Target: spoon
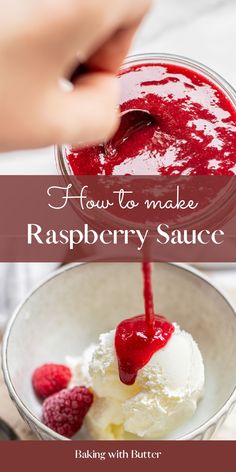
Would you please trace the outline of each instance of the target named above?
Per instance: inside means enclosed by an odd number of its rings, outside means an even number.
[[[156,123],[156,119],[149,111],[140,109],[130,109],[132,110],[127,110],[121,113],[121,119],[119,127],[114,136],[106,143],[104,145],[105,154],[108,156],[112,156],[116,153],[118,148],[133,134],[139,130],[147,127],[152,125]]]

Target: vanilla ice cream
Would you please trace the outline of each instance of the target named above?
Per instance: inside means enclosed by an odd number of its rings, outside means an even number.
[[[86,424],[92,437],[96,439],[151,439],[163,437],[175,429],[194,414],[198,400],[202,397],[204,382],[204,369],[202,357],[198,347],[191,335],[180,329],[178,325],[174,323],[175,330],[165,347],[156,352],[146,366],[139,371],[135,383],[129,387],[120,381],[114,343],[115,330],[100,335],[99,344],[89,351],[89,357],[87,354],[80,359],[80,375],[86,372],[86,381],[92,388],[94,392],[94,402],[86,418]]]

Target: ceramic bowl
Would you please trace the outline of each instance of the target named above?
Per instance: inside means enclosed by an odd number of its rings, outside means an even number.
[[[11,320],[6,331],[3,347],[3,368],[5,379],[10,395],[22,416],[40,439],[65,439],[41,423],[41,405],[34,393],[31,383],[32,373],[36,367],[46,362],[64,362],[66,356],[78,356],[91,342],[96,342],[100,333],[114,328],[122,318],[143,313],[142,280],[140,265],[135,263],[88,263],[67,265],[42,282],[26,299],[17,310]],[[155,263],[153,270],[153,280],[156,311],[165,314],[170,320],[178,322],[182,328],[191,333],[198,344],[203,356],[206,374],[205,393],[193,418],[165,439],[210,439],[217,427],[221,424],[236,401],[236,322],[235,311],[225,296],[198,271],[188,266],[173,264]],[[90,439],[83,430],[77,435],[78,439]]]

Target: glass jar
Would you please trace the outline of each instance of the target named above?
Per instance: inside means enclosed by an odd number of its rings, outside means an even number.
[[[236,92],[231,85],[218,74],[209,68],[200,63],[184,57],[168,54],[148,54],[136,55],[128,57],[122,66],[121,71],[119,75],[119,79],[124,80],[122,87],[121,100],[120,105],[122,106],[126,99],[127,91],[125,82],[125,78],[129,73],[123,75],[123,72],[143,64],[165,65],[166,64],[181,66],[202,76],[215,85],[227,98],[236,110]],[[219,199],[215,198],[213,204],[206,205],[203,212],[199,212],[199,217],[197,222],[200,229],[206,220],[209,226],[214,226],[216,220],[223,223],[229,218],[234,210],[234,199],[230,198],[235,195],[236,186],[233,178],[229,178],[226,183],[225,187],[219,193]],[[71,167],[68,161],[67,157],[69,146],[65,145],[55,147],[57,166],[60,174],[64,175],[67,181],[69,181],[70,176],[74,175]],[[192,218],[190,214],[186,219],[181,219],[180,227],[186,224],[187,228],[196,223],[196,215],[194,214]],[[105,216],[104,221],[109,220],[108,211],[104,211]],[[152,189],[151,175],[149,180],[150,189]],[[98,214],[98,218],[101,218],[101,210]],[[119,221],[117,220],[112,222],[115,224]],[[190,185],[188,180],[185,185]],[[214,184],[211,191],[214,192]],[[190,184],[194,186],[193,180]],[[130,226],[134,221],[130,221]],[[235,175],[236,173],[236,164],[235,166]],[[152,184],[155,185],[155,179]],[[127,178],[127,186],[129,185]],[[181,174],[176,177],[181,177]],[[172,226],[170,221],[170,227]]]
[[[142,64],[161,65],[167,64],[172,65],[181,66],[191,71],[199,74],[214,84],[219,89],[220,89],[229,100],[236,110],[236,92],[230,84],[217,73],[199,62],[180,56],[170,54],[146,53],[147,54],[135,55],[128,57],[121,67],[119,78],[122,82],[120,87],[122,88],[120,105],[122,105],[126,98],[125,96],[127,88],[126,77],[128,77],[130,73],[123,74],[124,71]],[[67,157],[70,147],[69,145],[64,145],[62,146],[56,146],[55,151],[57,166],[59,173],[65,175],[72,175],[73,172]],[[235,175],[236,173],[236,164],[235,166]],[[134,89],[134,96],[136,92]]]

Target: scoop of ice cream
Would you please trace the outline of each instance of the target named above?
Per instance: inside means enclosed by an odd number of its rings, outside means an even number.
[[[197,345],[190,334],[180,329],[178,325],[174,324],[175,330],[165,347],[155,353],[146,366],[139,371],[135,383],[129,387],[120,381],[114,343],[115,330],[111,331],[100,336],[98,345],[95,349],[89,367],[90,382],[94,392],[94,403],[87,416],[87,426],[92,436],[97,439],[152,439],[164,436],[179,426],[193,415],[196,409],[198,400],[202,397],[204,382],[204,367],[201,354]]]
[[[75,386],[82,385],[86,385],[87,387],[91,387],[91,378],[89,372],[89,366],[91,362],[94,351],[98,347],[94,344],[90,344],[83,352],[79,357],[66,356],[65,362],[69,366],[72,373],[72,377],[69,386],[71,389]]]

